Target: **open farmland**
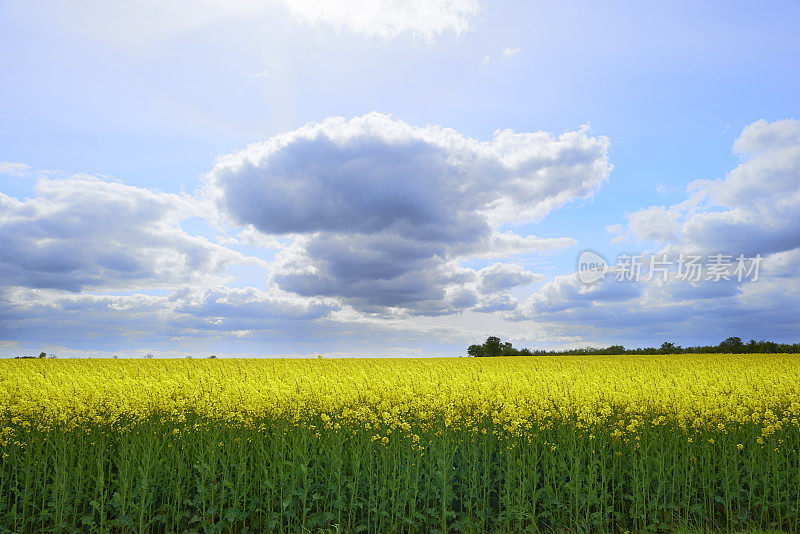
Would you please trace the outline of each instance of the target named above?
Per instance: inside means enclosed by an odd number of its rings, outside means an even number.
[[[795,532],[800,528],[800,357],[787,355],[675,355],[445,359],[185,360],[0,360],[0,531],[226,532],[261,531],[289,532],[328,531],[352,532],[619,531],[772,528]]]

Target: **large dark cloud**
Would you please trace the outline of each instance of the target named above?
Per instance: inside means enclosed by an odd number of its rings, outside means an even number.
[[[349,303],[364,311],[380,312],[382,308],[399,307],[415,312],[439,314],[459,309],[451,308],[445,297],[445,288],[450,285],[459,286],[476,280],[475,272],[444,260],[444,244],[435,242],[422,242],[405,239],[399,236],[352,234],[322,234],[309,238],[300,236],[293,245],[278,253],[272,280],[282,289],[306,296],[345,297]],[[437,247],[442,255],[437,254]]]
[[[590,197],[610,174],[606,138],[590,138],[585,131],[567,133],[557,137],[544,133],[497,132],[491,142],[478,142],[450,129],[438,127],[417,128],[388,116],[375,113],[349,120],[334,118],[277,136],[220,159],[208,178],[208,191],[222,211],[237,224],[250,225],[262,233],[288,235],[295,242],[277,255],[271,279],[282,289],[306,296],[337,296],[363,311],[378,312],[396,308],[415,314],[437,314],[458,311],[483,297],[528,281],[531,273],[516,278],[507,276],[505,286],[480,282],[477,271],[460,267],[460,260],[476,257],[502,258],[518,254],[564,247],[573,243],[568,239],[541,239],[501,230],[504,225],[536,221],[574,199]]]

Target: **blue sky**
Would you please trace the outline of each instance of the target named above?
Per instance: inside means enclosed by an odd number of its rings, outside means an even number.
[[[535,348],[609,344],[716,343],[729,335],[795,341],[800,322],[799,285],[800,98],[800,5],[790,2],[667,3],[639,5],[587,2],[376,2],[367,9],[354,3],[146,0],[133,2],[0,1],[0,355],[25,353],[159,355],[458,355],[467,345],[492,334]],[[760,280],[732,283],[649,282],[580,284],[575,275],[577,257],[586,248],[613,260],[620,253],[763,255]]]

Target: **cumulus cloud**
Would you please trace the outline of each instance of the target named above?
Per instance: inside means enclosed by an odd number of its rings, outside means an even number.
[[[638,211],[628,216],[628,230],[634,237],[649,240],[653,239],[670,244],[672,250],[690,250],[704,253],[753,254],[767,254],[800,248],[800,120],[783,120],[770,123],[760,120],[746,127],[734,144],[734,151],[741,156],[742,162],[723,179],[696,182],[690,185],[691,196],[684,202],[670,207],[655,206]]]
[[[559,275],[553,280],[547,283],[538,291],[532,294],[525,302],[521,310],[522,316],[530,318],[567,311],[572,312],[576,309],[601,306],[610,302],[619,302],[629,300],[640,295],[642,288],[641,284],[633,282],[629,283],[616,283],[613,277],[606,277],[593,284],[582,284],[576,275]]]
[[[679,215],[676,211],[668,209],[663,206],[653,206],[648,208],[635,212],[626,216],[628,223],[628,227],[631,233],[640,239],[662,242],[667,242],[673,240],[676,236],[680,228],[678,220]],[[623,227],[611,225],[609,231],[621,231]],[[622,239],[616,239],[617,243]]]
[[[191,198],[182,195],[166,194],[85,176],[63,179],[41,179],[36,186],[36,196],[21,201],[0,193],[0,278],[4,286],[20,286],[36,288],[53,288],[74,291],[86,289],[137,289],[141,287],[171,287],[177,283],[206,283],[219,277],[230,262],[242,259],[240,255],[201,237],[189,235],[180,228],[180,221],[197,214],[198,206]]]
[[[699,181],[690,184],[686,200],[672,206],[652,206],[627,215],[627,225],[611,225],[608,230],[619,235],[616,240],[627,237],[659,242],[655,257],[667,254],[673,263],[682,254],[700,256],[705,267],[699,281],[691,282],[679,279],[674,268],[664,277],[647,277],[648,254],[642,257],[643,269],[639,281],[617,281],[612,274],[596,284],[582,284],[575,275],[560,276],[546,284],[518,307],[519,318],[531,318],[554,325],[552,333],[577,328],[605,339],[630,338],[640,334],[650,341],[656,335],[682,342],[708,342],[708,336],[716,335],[720,340],[730,335],[785,339],[800,327],[800,281],[796,278],[800,264],[800,120],[783,120],[770,123],[760,120],[746,127],[734,144],[734,151],[741,156],[741,163],[722,179]],[[752,259],[757,253],[763,256],[757,282],[753,277],[714,280],[708,269],[709,257],[725,253],[734,263],[739,254]]]
[[[65,177],[59,174],[38,180],[32,197],[19,199],[0,193],[0,309],[1,337],[85,346],[151,343],[199,343],[204,339],[235,338],[254,342],[303,336],[311,325],[315,331],[341,332],[344,317],[358,317],[365,336],[374,328],[363,319],[402,321],[412,317],[441,317],[462,311],[511,313],[520,303],[509,291],[541,278],[524,267],[521,256],[573,246],[573,238],[524,235],[513,230],[514,225],[537,221],[574,199],[591,197],[608,175],[607,139],[590,137],[585,130],[563,134],[497,132],[491,141],[481,142],[442,127],[415,128],[389,116],[373,114],[351,120],[335,118],[292,131],[222,158],[209,174],[202,196],[163,193],[84,175]],[[240,270],[263,281],[260,288],[233,276]],[[464,267],[469,260],[487,259],[480,268]],[[184,229],[199,226],[202,231],[192,233]],[[246,256],[239,249],[269,260]]]
[[[542,275],[528,271],[518,264],[508,264],[498,263],[482,269],[478,272],[480,280],[478,288],[485,293],[491,293],[498,292],[518,286],[526,285],[538,280],[542,279]]]
[[[477,284],[478,272],[460,266],[459,261],[471,257],[499,258],[573,245],[570,239],[516,235],[502,226],[537,221],[575,199],[590,198],[607,178],[611,168],[607,158],[608,141],[603,137],[590,137],[585,129],[556,136],[544,132],[520,133],[509,130],[498,131],[488,143],[468,138],[454,130],[437,126],[415,127],[390,116],[374,113],[352,119],[332,118],[288,132],[219,159],[207,180],[207,193],[235,224],[253,227],[264,234],[290,237],[293,244],[277,254],[271,280],[282,289],[306,296],[336,296],[364,311],[377,312],[395,307],[412,313],[433,314],[451,312],[453,302],[473,302],[465,296],[468,284]]]
[[[5,174],[15,176],[25,176],[31,174],[31,168],[29,165],[22,163],[15,163],[4,161],[0,161],[0,174]]]

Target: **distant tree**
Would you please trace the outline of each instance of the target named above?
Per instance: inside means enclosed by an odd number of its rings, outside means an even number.
[[[745,346],[740,337],[730,337],[720,343],[719,347],[722,352],[729,353],[740,353],[744,352]]]
[[[46,358],[47,356],[48,355],[44,352],[42,352],[39,354],[39,358]]]
[[[480,345],[474,344],[469,346],[467,350],[467,354],[472,357],[480,357],[484,356],[483,351],[483,347]]]
[[[490,356],[492,357],[501,355],[503,347],[499,338],[494,336],[489,336],[483,345],[483,351],[485,356]]]
[[[208,355],[208,359],[215,359],[217,358],[215,354],[214,356],[213,354],[209,356]]]
[[[520,355],[532,355],[535,353],[527,349],[517,349],[509,342],[502,342],[501,339],[495,336],[489,336],[482,345],[472,344],[467,349],[467,355],[473,357],[517,356]]]
[[[580,348],[562,350],[524,349],[516,349],[508,342],[502,342],[497,336],[490,336],[483,345],[470,345],[466,352],[470,356],[493,356],[532,355],[570,355],[631,354],[642,355],[675,354],[728,353],[758,353],[775,354],[779,353],[794,354],[800,353],[800,343],[779,343],[763,340],[758,341],[751,339],[745,344],[740,337],[729,337],[718,345],[702,346],[689,346],[685,347],[666,341],[658,348],[652,347],[643,347],[628,349],[621,345],[612,345],[606,348],[588,346]]]
[[[145,355],[145,358],[148,359],[153,359],[154,356],[151,354],[149,353]]]

